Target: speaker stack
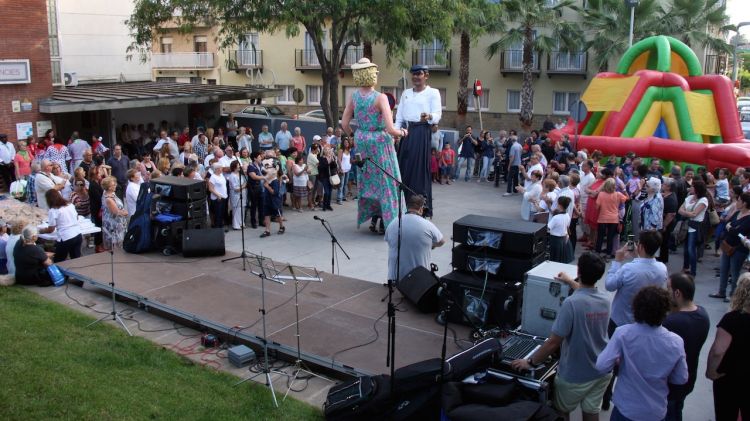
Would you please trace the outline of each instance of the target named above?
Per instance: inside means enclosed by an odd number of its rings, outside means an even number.
[[[465,324],[476,327],[497,326],[504,328],[516,328],[520,324],[524,274],[546,260],[547,234],[546,226],[542,224],[477,215],[467,215],[453,223],[452,272],[441,278],[446,283],[456,303],[448,315],[448,321]]]
[[[180,221],[156,224],[156,232],[154,236],[155,246],[159,248],[168,246],[177,249],[181,249],[185,257],[216,255],[223,255],[225,251],[224,244],[224,233],[222,229],[211,229],[207,211],[207,189],[204,181],[172,176],[163,176],[150,181],[157,213],[165,213],[182,217]]]

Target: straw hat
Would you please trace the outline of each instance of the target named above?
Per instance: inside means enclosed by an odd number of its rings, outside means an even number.
[[[378,67],[377,65],[371,62],[368,58],[364,57],[359,60],[356,64],[351,65],[351,69],[354,70],[360,70],[372,67]]]

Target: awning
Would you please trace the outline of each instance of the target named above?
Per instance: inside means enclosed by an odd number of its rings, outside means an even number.
[[[279,96],[282,90],[274,88],[197,84],[154,82],[134,82],[132,83],[116,83],[83,85],[75,87],[56,88],[51,98],[39,100],[39,112],[44,113],[57,113],[117,109],[217,102]]]

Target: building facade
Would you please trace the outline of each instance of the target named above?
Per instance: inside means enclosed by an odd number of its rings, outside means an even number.
[[[55,45],[55,39],[50,34],[54,28],[52,21],[48,26],[48,12],[47,3],[42,1],[2,2],[3,23],[0,28],[0,102],[0,132],[8,135],[11,140],[25,139],[29,136],[43,136],[45,131],[50,128],[52,124],[49,118],[39,112],[38,101],[52,94],[52,63],[49,49]]]

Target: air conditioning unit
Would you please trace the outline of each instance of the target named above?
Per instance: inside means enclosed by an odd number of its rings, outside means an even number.
[[[78,86],[79,81],[78,80],[77,73],[75,72],[72,72],[68,73],[64,73],[64,85],[67,87],[74,87]]]

